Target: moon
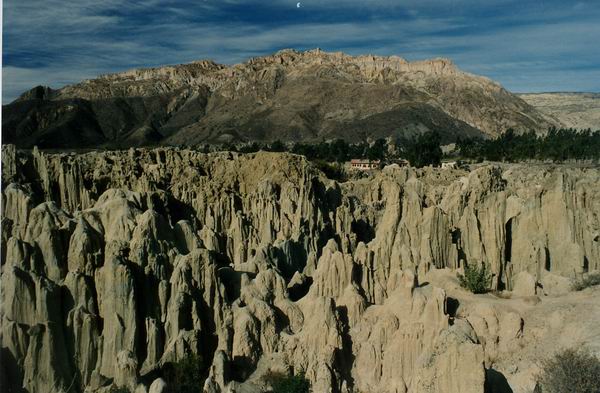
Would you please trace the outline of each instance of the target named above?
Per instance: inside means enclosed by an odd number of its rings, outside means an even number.
[[[296,8],[301,8],[301,2],[298,2],[296,6],[298,7]]]

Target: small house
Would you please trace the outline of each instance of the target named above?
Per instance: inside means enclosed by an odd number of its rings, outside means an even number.
[[[370,170],[379,169],[381,164],[380,160],[357,159],[352,159],[350,163],[350,165],[351,169],[360,170]]]
[[[446,162],[442,162],[441,164],[441,168],[444,169],[457,169],[458,167],[458,165],[456,161],[448,161]]]

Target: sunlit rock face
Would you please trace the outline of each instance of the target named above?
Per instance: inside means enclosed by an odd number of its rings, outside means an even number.
[[[542,291],[536,283],[555,281],[600,268],[600,171],[538,166],[483,166],[470,172],[455,170],[388,168],[366,179],[338,183],[325,177],[301,156],[263,152],[254,154],[220,153],[207,154],[173,148],[62,154],[18,151],[9,146],[3,148],[1,316],[3,384],[13,391],[41,392],[108,391],[114,385],[137,391],[161,392],[166,388],[160,374],[165,365],[195,353],[200,357],[205,392],[258,391],[266,388],[264,375],[277,371],[304,373],[316,392],[483,392],[487,371],[497,359],[515,348],[527,330],[525,314],[492,306],[460,305],[469,312],[456,313],[456,300],[447,294],[454,287],[434,278],[442,274],[455,284],[454,272],[466,263],[486,263],[493,273],[492,288],[526,296]]]
[[[597,130],[600,126],[600,94],[596,93],[534,93],[530,94],[519,94],[518,96],[539,111],[551,121],[557,121],[563,124],[565,127],[579,129],[588,129]]]
[[[3,108],[2,131],[4,143],[12,143],[22,147],[67,148],[126,147],[152,144],[179,145],[257,141],[315,141],[336,138],[357,142],[366,138],[409,137],[431,130],[439,131],[445,144],[455,142],[458,138],[498,136],[507,130],[546,132],[550,126],[564,125],[558,119],[545,115],[492,80],[461,71],[448,58],[410,62],[396,56],[352,56],[315,50],[305,51],[283,50],[275,54],[251,59],[246,62],[230,66],[219,65],[209,61],[136,70],[101,76],[55,90],[37,86]]]

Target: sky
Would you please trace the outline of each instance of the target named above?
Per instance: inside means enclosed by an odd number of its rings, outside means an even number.
[[[452,59],[461,69],[497,80],[512,92],[575,91],[600,92],[600,0],[306,0],[297,5],[297,0],[147,0],[128,1],[107,0],[3,0],[3,100],[6,104],[31,87],[45,85],[56,88],[101,74],[123,71],[133,68],[183,63],[208,58],[223,64],[234,64],[255,56],[270,54],[284,48],[305,49],[320,48],[327,51],[341,51],[351,54],[397,55],[412,61],[443,56]]]

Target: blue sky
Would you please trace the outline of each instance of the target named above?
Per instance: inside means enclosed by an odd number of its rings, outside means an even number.
[[[269,54],[283,48],[308,49],[318,47],[330,51],[340,50],[352,54],[398,55],[411,60],[448,56],[464,70],[493,78],[512,91],[600,91],[600,0],[336,0],[305,0],[297,7],[297,0],[148,0],[128,1],[106,0],[3,0],[3,103],[7,103],[29,88],[41,84],[55,88],[100,74],[140,67],[182,63],[207,58],[226,64],[241,62],[253,56]]]

